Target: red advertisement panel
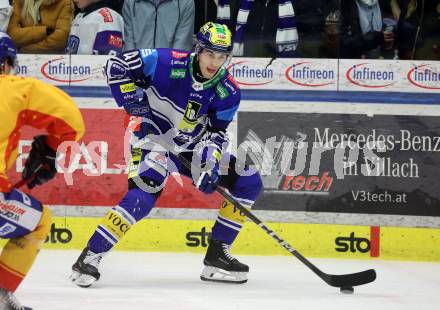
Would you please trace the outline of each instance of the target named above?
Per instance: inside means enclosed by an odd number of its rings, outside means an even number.
[[[62,163],[61,170],[53,180],[42,186],[38,186],[31,191],[22,188],[46,204],[55,205],[90,206],[109,206],[116,205],[124,195],[127,189],[127,183],[126,162],[124,158],[124,135],[125,131],[124,124],[125,115],[124,111],[112,109],[81,109],[86,126],[86,134],[77,146],[77,154],[71,155],[75,152],[66,152],[66,159],[58,160],[58,164]],[[190,179],[182,177],[183,186],[176,182],[173,177],[169,177],[165,188],[157,203],[157,207],[170,208],[218,208],[221,202],[220,196],[216,194],[206,195],[193,188]],[[19,180],[25,159],[29,152],[32,137],[40,132],[31,128],[23,128],[17,161],[15,167],[8,172],[13,183]]]

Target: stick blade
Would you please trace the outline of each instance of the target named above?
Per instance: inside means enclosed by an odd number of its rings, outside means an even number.
[[[340,275],[330,275],[326,274],[323,278],[329,285],[334,287],[353,286],[357,286],[366,284],[372,282],[376,279],[376,273],[374,269],[369,269],[364,271],[350,274]]]

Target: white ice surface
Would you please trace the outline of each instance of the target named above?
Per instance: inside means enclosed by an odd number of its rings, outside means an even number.
[[[184,309],[231,310],[236,309],[263,310],[304,310],[309,309],[330,310],[359,309],[378,310],[383,309],[440,310],[440,263],[420,263],[374,260],[348,260],[310,259],[323,271],[334,274],[354,272],[374,267],[379,275],[376,281],[364,286],[356,287],[353,295],[341,294],[338,289],[327,285],[294,257],[239,256],[239,259],[250,265],[249,282],[242,285],[232,285],[202,282],[199,278],[202,265],[203,254],[177,254],[126,252],[112,252],[104,258],[101,267],[102,277],[96,286],[86,289],[76,287],[68,280],[71,266],[80,251],[65,251],[43,250],[28,276],[19,288],[16,294],[21,302],[38,310],[80,309],[84,310],[111,309],[123,310],[130,309],[177,310]]]

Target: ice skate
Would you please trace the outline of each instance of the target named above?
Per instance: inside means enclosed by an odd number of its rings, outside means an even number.
[[[247,274],[249,271],[249,267],[230,255],[229,251],[230,247],[229,245],[217,240],[211,240],[205,257],[203,262],[205,266],[200,277],[204,281],[241,284],[247,282]]]
[[[89,287],[94,283],[99,280],[100,274],[98,270],[98,266],[103,256],[103,253],[95,253],[91,251],[86,247],[78,258],[78,259],[72,267],[72,273],[71,277],[72,282],[81,287],[85,288]]]
[[[0,288],[0,310],[32,310],[32,308],[21,306],[19,302],[16,298],[13,293],[5,290],[6,289]]]

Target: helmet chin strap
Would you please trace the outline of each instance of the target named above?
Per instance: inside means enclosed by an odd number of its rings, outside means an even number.
[[[193,67],[194,77],[197,82],[202,83],[210,79],[205,78],[202,73],[200,67],[199,62],[199,58],[197,52],[196,54],[196,58],[194,62],[193,63]]]

